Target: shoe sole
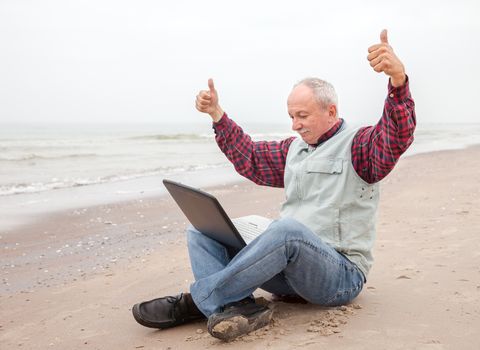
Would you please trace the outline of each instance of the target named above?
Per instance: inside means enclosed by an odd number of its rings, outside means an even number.
[[[272,316],[272,310],[267,309],[248,317],[241,315],[231,317],[220,321],[212,327],[208,326],[209,333],[214,337],[228,342],[242,335],[244,335],[266,326],[270,323]]]

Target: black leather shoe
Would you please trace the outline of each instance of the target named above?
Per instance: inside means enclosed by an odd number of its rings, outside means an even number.
[[[176,296],[168,296],[151,300],[134,305],[132,309],[133,316],[138,323],[146,327],[162,329],[172,327],[192,321],[200,319],[205,317],[196,306],[189,293],[183,293]]]
[[[249,302],[251,303],[236,303],[226,306],[222,312],[212,314],[208,319],[207,327],[208,331],[212,336],[225,341],[230,341],[238,337],[268,325],[270,323],[272,316],[272,312],[268,307]]]

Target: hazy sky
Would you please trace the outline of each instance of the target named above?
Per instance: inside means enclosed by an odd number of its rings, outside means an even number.
[[[411,80],[411,89],[416,102],[418,122],[479,122],[478,99],[480,72],[480,6],[478,1],[354,1],[258,1],[192,1],[51,0],[0,0],[0,122],[134,122],[138,123],[198,121],[202,116],[194,108],[194,99],[199,89],[207,88],[208,77],[214,78],[223,108],[238,121],[288,122],[286,99],[293,83],[307,76],[318,76],[331,82],[338,92],[340,116],[355,123],[373,123],[380,116],[386,92],[387,77],[373,72],[366,59],[368,46],[379,42],[380,31],[387,27],[391,45],[404,63]]]

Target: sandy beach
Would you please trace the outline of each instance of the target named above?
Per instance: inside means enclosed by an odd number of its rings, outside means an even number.
[[[144,198],[132,201],[65,211],[37,218],[33,223],[0,233],[0,316],[0,349],[9,349],[265,349],[480,349],[480,307],[480,146],[467,149],[421,154],[402,159],[389,177],[382,183],[374,266],[363,291],[353,304],[338,308],[328,308],[275,300],[266,292],[258,291],[255,296],[275,310],[271,326],[229,343],[223,343],[207,334],[205,321],[161,331],[144,328],[136,323],[130,313],[133,303],[161,296],[187,291],[192,280],[184,233],[187,221],[170,197]],[[215,187],[207,190],[217,196],[230,216],[235,217],[254,213],[275,218],[283,198],[283,189],[263,188],[243,181],[231,186]]]

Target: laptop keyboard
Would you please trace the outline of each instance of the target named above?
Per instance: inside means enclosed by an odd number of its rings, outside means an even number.
[[[256,226],[258,225],[241,220],[235,220],[234,218],[233,222],[238,231],[247,244],[251,242],[265,230],[265,228],[261,227]]]

